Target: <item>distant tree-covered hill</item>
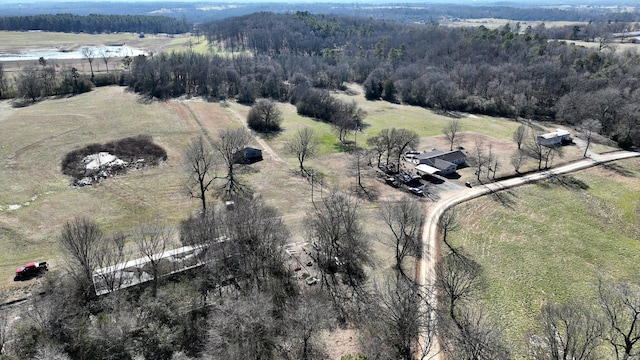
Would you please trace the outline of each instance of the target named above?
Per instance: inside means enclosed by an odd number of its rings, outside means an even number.
[[[185,19],[197,23],[246,15],[266,11],[276,13],[294,13],[298,11],[307,11],[313,14],[335,14],[405,22],[422,22],[441,21],[454,18],[470,19],[485,18],[497,18],[521,21],[639,21],[640,16],[638,12],[622,11],[623,1],[617,1],[619,7],[599,6],[593,2],[588,8],[568,5],[561,8],[555,4],[540,5],[536,6],[512,2],[475,2],[471,4],[460,1],[449,1],[445,4],[434,1],[428,3],[412,2],[392,4],[374,1],[366,2],[286,2],[222,3],[158,1],[112,2],[81,1],[75,2],[36,1],[26,6],[22,3],[0,3],[0,14],[7,16],[20,16],[68,13],[78,15],[103,14],[118,15],[161,15],[179,19]]]
[[[121,15],[99,15],[95,14],[84,16],[68,14],[15,16],[0,17],[0,30],[11,31],[41,30],[45,31],[97,33],[110,32],[136,32],[159,33],[169,33],[174,34],[187,32],[192,29],[192,24],[185,19],[179,19],[163,16]]]

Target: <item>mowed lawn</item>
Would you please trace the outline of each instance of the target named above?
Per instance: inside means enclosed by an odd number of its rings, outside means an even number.
[[[488,286],[483,295],[484,301],[503,330],[507,343],[516,345],[513,350],[521,353],[526,345],[526,333],[537,326],[536,317],[545,301],[564,302],[572,298],[593,302],[596,296],[598,274],[622,281],[636,281],[640,268],[640,166],[638,158],[616,162],[612,166],[594,168],[569,175],[564,183],[554,180],[519,188],[498,195],[501,197],[485,197],[460,206],[457,210],[464,228],[450,236],[451,242],[465,251],[482,265]]]

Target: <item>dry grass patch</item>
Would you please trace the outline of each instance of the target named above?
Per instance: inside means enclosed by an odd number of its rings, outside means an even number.
[[[55,100],[47,100],[25,108],[15,109],[4,106],[0,109],[0,133],[12,134],[0,148],[0,163],[3,169],[0,175],[0,244],[5,249],[0,256],[0,273],[12,275],[14,269],[28,260],[55,260],[51,270],[56,270],[55,259],[59,257],[55,241],[63,224],[77,216],[88,216],[100,224],[105,232],[130,232],[142,222],[160,219],[174,224],[194,208],[195,203],[186,198],[181,187],[182,175],[182,152],[185,145],[201,130],[192,120],[177,113],[169,103],[142,104],[135,94],[127,93],[124,88],[108,87],[75,97]],[[78,189],[70,186],[71,178],[61,174],[60,164],[66,153],[91,143],[100,143],[139,134],[151,135],[155,143],[167,150],[168,160],[157,168],[133,171],[125,176],[111,178],[92,188]],[[15,286],[8,275],[0,283],[0,289]]]

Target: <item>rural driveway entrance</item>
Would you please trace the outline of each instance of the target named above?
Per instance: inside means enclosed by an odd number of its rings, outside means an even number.
[[[640,152],[619,151],[611,153],[599,154],[592,153],[590,157],[561,166],[519,177],[482,185],[474,188],[460,190],[443,197],[427,212],[422,231],[423,254],[417,270],[416,279],[417,283],[424,286],[430,286],[435,283],[435,269],[439,248],[439,234],[438,223],[440,218],[446,210],[458,204],[489,194],[519,186],[534,183],[538,181],[600,165],[608,162],[640,156]],[[441,359],[439,345],[436,339],[432,350],[427,359]],[[431,304],[435,300],[431,297]]]

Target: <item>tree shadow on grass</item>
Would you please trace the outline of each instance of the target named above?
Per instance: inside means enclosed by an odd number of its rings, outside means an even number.
[[[33,105],[39,102],[39,100],[33,100],[29,99],[19,98],[20,99],[15,99],[15,100],[11,102],[12,107],[17,108],[22,108]]]
[[[627,177],[635,177],[634,172],[618,164],[614,163],[606,163],[602,166],[607,169],[612,171],[622,176]]]
[[[516,203],[515,199],[515,195],[512,191],[508,190],[503,190],[505,191],[499,191],[493,192],[492,191],[491,196],[493,200],[499,203],[506,208],[513,210],[514,208],[514,204]]]
[[[541,183],[541,186],[546,187],[550,187],[554,185],[561,186],[567,189],[572,190],[585,190],[589,189],[589,185],[583,181],[571,175],[561,175],[552,178],[548,180]]]
[[[380,195],[378,190],[376,188],[363,186],[364,187],[356,186],[355,186],[353,190],[357,197],[364,200],[371,202],[373,202],[377,201]]]

